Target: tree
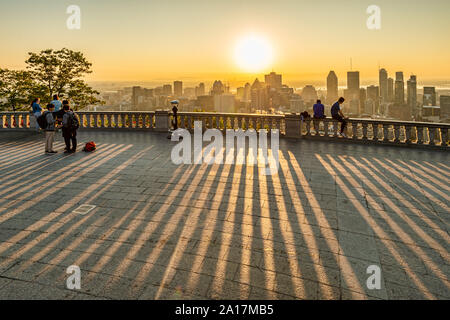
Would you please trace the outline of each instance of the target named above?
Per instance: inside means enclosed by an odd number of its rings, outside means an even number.
[[[57,94],[62,97],[67,98],[73,102],[76,109],[83,108],[90,104],[102,104],[103,102],[98,99],[99,92],[87,85],[83,79],[84,75],[91,73],[91,68],[92,64],[88,62],[82,53],[63,48],[57,51],[50,49],[44,50],[39,53],[29,53],[29,57],[26,62],[27,68],[31,73],[34,81],[37,88],[45,88],[45,97],[41,97],[44,101],[51,102],[53,94]]]
[[[37,88],[34,84],[30,73],[26,71],[16,70],[0,69],[0,110],[8,110],[12,108],[12,111],[16,111],[27,110],[29,104],[31,99],[30,96],[35,92]]]

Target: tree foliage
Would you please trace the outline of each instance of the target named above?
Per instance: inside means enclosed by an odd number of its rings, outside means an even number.
[[[0,69],[0,110],[7,110],[18,111],[25,110],[28,103],[29,105],[30,96],[35,92],[36,88],[29,72],[21,70]]]
[[[41,102],[45,104],[51,101],[54,94],[58,94],[63,99],[68,99],[71,103],[72,107],[76,109],[81,109],[93,104],[104,104],[98,97],[99,92],[90,87],[83,79],[85,75],[91,73],[92,64],[86,59],[83,53],[64,48],[60,50],[47,49],[37,53],[30,52],[28,58],[25,62],[27,66],[27,70],[13,70],[1,69],[0,78],[0,99],[2,99],[0,106],[4,109],[20,110],[26,108],[24,105],[29,105],[32,99],[40,96]]]

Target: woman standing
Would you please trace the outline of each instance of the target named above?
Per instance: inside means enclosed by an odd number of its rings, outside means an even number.
[[[42,108],[40,105],[40,98],[35,98],[31,104],[32,112],[35,118],[36,127],[36,131],[39,132],[39,127],[40,129],[37,119],[40,115],[41,117],[42,112]]]

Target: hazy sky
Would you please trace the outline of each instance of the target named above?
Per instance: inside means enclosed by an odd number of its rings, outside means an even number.
[[[51,48],[58,49],[64,47],[82,51],[93,64],[94,73],[89,76],[89,80],[138,80],[218,78],[228,80],[247,78],[234,60],[234,49],[238,41],[250,34],[256,34],[266,39],[274,51],[273,63],[258,73],[274,70],[283,73],[286,79],[324,79],[330,69],[335,70],[340,78],[344,78],[352,57],[354,70],[359,70],[363,78],[377,78],[378,62],[394,76],[395,71],[402,70],[407,78],[411,72],[417,74],[420,79],[450,79],[450,1],[446,0],[314,0],[273,1],[259,0],[204,0],[52,0],[8,1],[0,0],[0,67],[22,68],[28,52]],[[66,26],[66,7],[76,3],[81,9],[81,30],[68,30]],[[369,5],[378,5],[381,9],[382,27],[377,31],[370,30],[365,26],[368,15],[365,11]]]

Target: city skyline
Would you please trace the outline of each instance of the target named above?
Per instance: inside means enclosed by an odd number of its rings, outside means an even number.
[[[1,68],[21,69],[27,52],[51,48],[67,47],[84,52],[93,65],[93,73],[87,77],[87,81],[152,81],[160,79],[200,80],[217,79],[239,82],[251,75],[261,75],[274,70],[282,72],[287,82],[319,81],[331,70],[342,75],[349,71],[352,59],[353,70],[360,70],[362,81],[378,79],[378,65],[392,71],[402,70],[407,78],[411,73],[420,75],[419,82],[427,84],[450,79],[450,66],[447,61],[450,45],[447,40],[446,31],[450,26],[450,22],[446,17],[450,3],[434,0],[426,3],[406,1],[392,2],[381,0],[376,4],[381,7],[382,26],[380,30],[369,30],[366,26],[368,1],[354,1],[345,6],[329,1],[314,3],[310,1],[282,1],[276,6],[268,1],[191,2],[173,1],[169,3],[150,3],[142,1],[125,2],[115,1],[77,1],[81,11],[81,30],[67,30],[66,25],[68,3],[46,0],[37,9],[27,1],[0,4],[4,17],[0,23],[1,28],[7,31],[0,38],[3,43],[8,43],[0,54]],[[236,61],[235,49],[242,40],[248,39],[252,35],[256,35],[267,42],[272,55],[270,63],[261,63],[261,69],[249,72]],[[31,20],[39,16],[38,22],[32,25],[17,24],[17,20]],[[241,56],[240,62],[249,60]]]

